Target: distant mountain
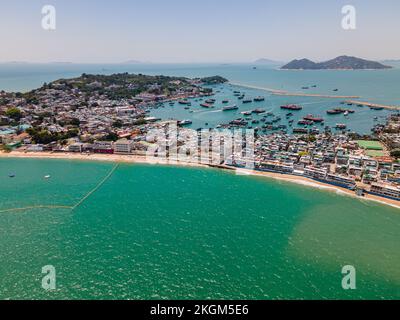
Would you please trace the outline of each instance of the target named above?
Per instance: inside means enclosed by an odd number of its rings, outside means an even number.
[[[253,63],[260,64],[277,65],[281,64],[283,63],[278,61],[262,58],[257,60]]]
[[[136,60],[130,60],[123,62],[123,64],[140,64],[143,62]]]
[[[356,57],[346,56],[340,56],[336,58],[325,62],[316,63],[308,59],[294,60],[285,65],[280,69],[291,70],[349,70],[372,69],[389,69],[393,67],[385,65],[378,62],[361,59]]]

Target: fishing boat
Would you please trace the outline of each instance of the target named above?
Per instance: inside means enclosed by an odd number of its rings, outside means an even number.
[[[330,115],[334,115],[341,114],[342,112],[342,110],[340,109],[333,109],[331,110],[327,110],[327,114]]]
[[[245,111],[240,113],[247,116],[252,114],[252,112],[250,111]]]
[[[181,120],[183,121],[178,121],[178,125],[180,126],[184,126],[192,124],[192,121],[190,120]]]
[[[325,120],[322,118],[313,116],[313,115],[310,114],[302,118],[305,120],[315,122],[322,122]]]
[[[252,111],[253,113],[257,114],[261,114],[266,112],[266,110],[262,109],[256,109]]]
[[[281,109],[288,110],[297,111],[302,110],[302,107],[297,105],[284,105],[280,107]]]
[[[229,106],[223,107],[222,111],[229,111],[236,110],[238,109],[237,105],[231,105],[233,106]]]
[[[294,128],[293,131],[294,134],[307,134],[308,132],[308,130],[303,128]]]
[[[338,129],[346,129],[347,127],[347,125],[345,124],[336,124],[335,128]]]
[[[265,101],[265,97],[259,96],[255,98],[254,99],[255,102],[260,102]]]

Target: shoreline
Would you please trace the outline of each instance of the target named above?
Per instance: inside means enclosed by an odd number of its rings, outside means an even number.
[[[314,188],[336,193],[343,196],[349,196],[356,199],[376,202],[382,205],[387,205],[395,208],[400,209],[400,202],[398,201],[385,198],[373,195],[367,194],[363,197],[359,197],[353,192],[347,189],[322,183],[305,177],[286,174],[277,173],[235,168],[224,165],[213,165],[203,164],[196,162],[185,162],[174,160],[168,160],[157,158],[149,158],[144,156],[132,155],[117,155],[89,154],[89,155],[77,153],[54,153],[48,152],[30,153],[14,152],[7,153],[0,152],[0,158],[7,158],[11,159],[15,158],[26,159],[39,159],[72,160],[106,162],[134,164],[167,165],[185,167],[210,168],[219,169],[230,171],[234,171],[240,175],[262,177]]]

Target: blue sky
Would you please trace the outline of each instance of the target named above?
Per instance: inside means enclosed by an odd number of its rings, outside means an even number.
[[[155,62],[239,62],[252,61],[262,57],[284,61],[300,57],[322,60],[343,54],[348,54],[373,59],[400,58],[398,35],[400,28],[400,1],[396,0],[242,0],[141,0],[0,0],[0,35],[2,42],[0,49],[0,61],[21,61],[44,62],[62,61],[81,62],[121,62],[132,59]],[[41,28],[41,7],[47,4],[55,5],[57,12],[57,31],[46,31]],[[347,4],[353,4],[357,10],[357,30],[346,31],[341,28],[341,7]]]

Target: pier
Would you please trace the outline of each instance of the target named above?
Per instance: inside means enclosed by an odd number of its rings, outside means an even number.
[[[236,86],[253,89],[262,90],[270,92],[272,95],[287,96],[292,96],[313,97],[325,98],[342,99],[358,99],[361,97],[359,96],[355,96],[337,95],[315,94],[309,93],[295,92],[291,92],[283,90],[279,90],[271,88],[255,86],[238,83],[230,82],[231,85]]]
[[[381,108],[391,110],[400,110],[400,106],[386,105],[373,103],[360,101],[348,100],[347,101],[343,101],[347,104],[352,104],[356,105],[365,106],[372,108]]]

